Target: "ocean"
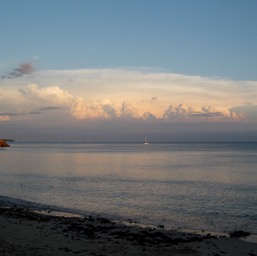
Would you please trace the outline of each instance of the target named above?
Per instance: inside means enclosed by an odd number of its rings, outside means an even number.
[[[0,202],[11,202],[19,205],[42,208],[85,215],[102,216],[117,220],[132,220],[143,225],[162,225],[166,228],[174,228],[192,230],[204,230],[212,232],[229,232],[241,229],[257,235],[257,143],[153,143],[148,145],[133,143],[108,144],[70,143],[12,143],[11,147],[0,151]]]

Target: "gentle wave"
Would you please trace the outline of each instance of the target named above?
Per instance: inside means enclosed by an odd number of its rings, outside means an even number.
[[[151,144],[147,145],[139,144],[87,144],[83,143],[27,144],[18,143],[0,153],[1,165],[0,178],[0,194],[5,198],[19,198],[18,203],[35,202],[34,205],[76,213],[103,215],[119,219],[133,219],[143,224],[164,225],[171,228],[201,229],[220,232],[229,232],[239,228],[257,234],[256,219],[257,184],[257,172],[257,145],[253,143],[211,143]]]

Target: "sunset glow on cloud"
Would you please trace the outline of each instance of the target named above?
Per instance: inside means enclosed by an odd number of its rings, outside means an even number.
[[[1,99],[2,119],[13,119],[17,116],[36,112],[49,107],[57,108],[70,114],[70,118],[82,120],[95,119],[114,119],[123,118],[147,120],[155,120],[173,122],[209,122],[232,121],[257,121],[256,109],[257,103],[257,82],[227,80],[223,79],[188,76],[176,74],[127,70],[100,70],[43,71],[35,73],[33,78],[37,83],[29,83],[30,77],[23,78],[24,85],[20,85],[21,81],[17,78],[5,80],[5,85],[0,88],[3,98]]]
[[[0,68],[0,137],[11,137],[21,140],[54,140],[115,141],[140,140],[147,134],[155,140],[186,141],[208,141],[212,139],[216,141],[257,141],[257,53],[256,49],[257,41],[256,27],[257,21],[256,11],[257,2],[227,1],[198,2],[177,0],[172,1],[160,0],[120,1],[112,0],[105,2],[81,0],[75,1],[63,0],[61,6],[58,1],[30,2],[25,7],[22,1],[15,0],[4,2],[1,6],[2,13],[0,20],[2,30]]]

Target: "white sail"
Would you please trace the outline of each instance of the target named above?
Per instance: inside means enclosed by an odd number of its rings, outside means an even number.
[[[149,144],[149,141],[148,143],[147,139],[145,135],[144,144]]]

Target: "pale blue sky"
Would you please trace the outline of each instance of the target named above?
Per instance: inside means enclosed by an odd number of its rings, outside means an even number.
[[[1,73],[20,63],[37,60],[35,65],[40,69],[71,69],[117,67],[150,67],[159,68],[168,72],[192,75],[227,77],[235,79],[250,80],[257,80],[257,35],[256,31],[257,23],[257,0],[251,0],[101,0],[46,0],[42,1],[28,0],[7,0],[1,2],[0,19],[1,45],[0,61]]]
[[[133,140],[143,138],[145,134],[157,141],[168,137],[172,141],[213,140],[220,141],[257,141],[257,0],[89,0],[0,0],[0,137],[9,137],[19,140],[46,140],[50,139],[65,140]]]

